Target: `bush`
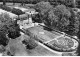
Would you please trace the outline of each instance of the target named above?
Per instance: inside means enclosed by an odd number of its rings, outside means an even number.
[[[37,45],[37,44],[34,39],[30,38],[29,40],[24,39],[22,42],[24,44],[25,44],[27,49],[33,49],[38,46]]]
[[[0,31],[0,45],[6,46],[7,45],[9,40],[8,39],[6,36],[6,34]]]
[[[6,6],[7,5],[0,5],[0,8],[7,11],[11,11],[11,8]]]
[[[26,13],[21,11],[21,10],[13,8],[12,10],[12,14],[13,13],[17,15],[25,14]]]
[[[3,53],[5,51],[5,47],[2,45],[0,45],[0,53]]]

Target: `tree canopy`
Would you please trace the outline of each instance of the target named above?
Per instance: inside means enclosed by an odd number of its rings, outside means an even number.
[[[1,14],[0,15],[0,42],[4,43],[6,44],[6,40],[7,42],[10,37],[12,39],[19,37],[20,36],[16,36],[19,35],[19,27],[16,21],[10,18],[8,14],[7,13],[3,13]],[[0,44],[1,44],[2,43],[0,43]],[[4,45],[4,44],[3,43],[3,45]],[[8,37],[9,37],[9,38],[8,38]]]
[[[67,7],[64,5],[58,5],[54,7],[52,5],[51,6],[49,2],[42,2],[44,1],[38,3],[35,5],[35,9],[40,13],[34,18],[37,19],[43,20],[41,21],[47,26],[51,28],[56,28],[56,29],[67,33],[68,32],[69,32],[74,35],[75,33],[76,35],[79,31],[79,27],[80,23],[78,22],[80,22],[79,17],[80,19],[79,14],[75,13],[72,9],[72,8]],[[36,17],[37,17],[38,18],[36,18]]]

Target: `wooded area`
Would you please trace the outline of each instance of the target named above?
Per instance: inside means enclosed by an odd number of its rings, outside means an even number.
[[[79,7],[80,3],[79,4],[80,1],[78,0],[0,0],[1,3],[2,1],[4,5],[6,2],[17,3],[22,3],[31,4],[35,4],[39,2],[43,1],[47,2],[45,1],[50,2],[51,5],[62,4],[72,7]]]

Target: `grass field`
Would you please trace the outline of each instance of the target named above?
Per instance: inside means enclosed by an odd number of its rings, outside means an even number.
[[[36,26],[36,27],[29,28],[28,30],[34,35],[36,35],[39,40],[43,42],[46,42],[51,40],[62,35],[63,34],[56,33],[54,30],[54,33],[52,33],[48,31],[43,29],[44,28],[40,26]]]

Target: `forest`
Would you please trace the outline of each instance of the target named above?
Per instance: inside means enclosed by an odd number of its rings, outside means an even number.
[[[5,2],[18,3],[22,3],[31,4],[35,4],[41,2],[41,1],[50,2],[51,5],[62,4],[64,4],[71,7],[75,7],[75,5],[73,5],[78,3],[79,2],[74,3],[74,2],[74,0],[0,0],[0,2],[4,2],[5,4]]]

